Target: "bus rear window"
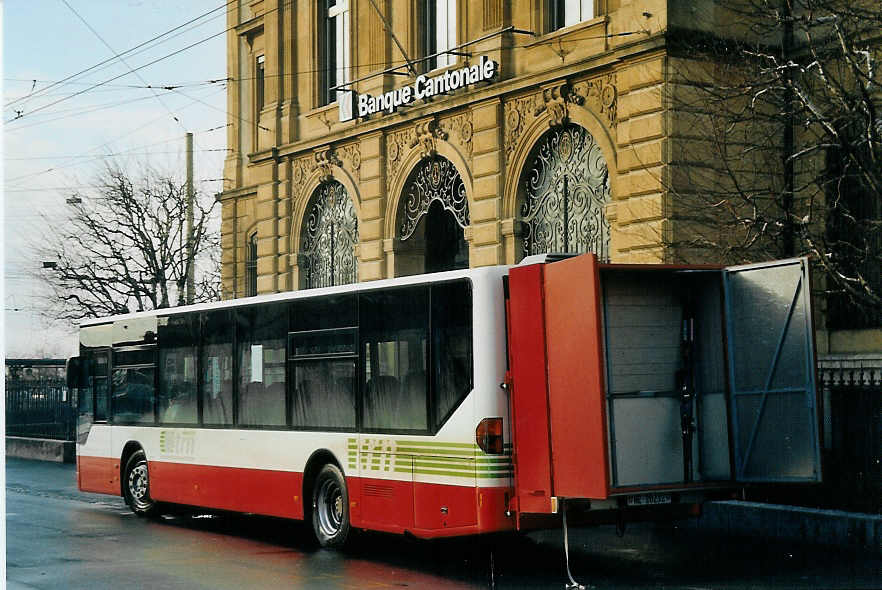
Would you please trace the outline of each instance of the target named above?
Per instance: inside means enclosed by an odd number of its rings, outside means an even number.
[[[440,284],[432,286],[432,357],[434,392],[433,398],[436,427],[440,427],[473,387],[472,320],[472,297],[470,283],[463,281]]]

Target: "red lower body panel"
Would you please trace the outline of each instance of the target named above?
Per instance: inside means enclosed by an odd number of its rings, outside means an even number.
[[[217,509],[260,514],[288,518],[303,519],[303,504],[301,494],[303,477],[301,473],[278,471],[196,465],[161,462],[150,462],[150,493],[155,500]]]
[[[87,456],[77,456],[77,476],[79,489],[83,491],[118,495],[122,494],[119,479],[119,461],[111,458],[107,458]]]
[[[403,533],[414,528],[414,512],[413,483],[408,481],[402,481],[347,477],[347,483],[350,499],[350,518],[352,525],[356,527],[395,533]]]
[[[511,492],[511,488],[482,488],[351,477],[346,478],[349,495],[351,524],[355,527],[400,534],[407,533],[423,538],[434,538],[514,530],[514,519],[505,515]],[[294,519],[304,519],[303,487],[303,474],[296,472],[223,467],[151,461],[149,467],[151,496],[157,501]],[[80,490],[120,495],[119,462],[113,459],[80,456],[78,460],[78,480]]]
[[[492,487],[494,488],[478,488],[478,525],[481,533],[509,531],[515,529],[515,517],[506,515],[513,492],[512,488]]]
[[[347,478],[347,484],[349,488],[352,526],[394,533],[408,533],[420,538],[438,538],[514,530],[514,519],[505,515],[511,488],[483,488],[427,483],[360,478]]]

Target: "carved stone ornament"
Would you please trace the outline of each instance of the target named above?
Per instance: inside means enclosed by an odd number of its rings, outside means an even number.
[[[314,169],[314,161],[312,156],[305,156],[293,160],[291,166],[291,195],[295,200],[300,199],[303,195],[304,183],[307,177]]]
[[[441,127],[448,136],[456,141],[461,147],[464,153],[471,155],[472,147],[472,139],[474,131],[472,120],[472,114],[470,111],[442,120]]]
[[[523,132],[535,118],[547,110],[550,114],[550,126],[556,128],[566,124],[569,118],[569,104],[583,105],[599,115],[604,115],[609,123],[611,130],[615,131],[617,111],[617,91],[615,74],[609,74],[589,80],[571,84],[565,83],[543,89],[541,92],[507,101],[504,106],[504,138],[506,161],[507,163],[518,146]]]
[[[394,132],[386,136],[387,174],[390,178],[396,173],[400,164],[406,149],[408,149],[415,137],[415,131],[414,127],[408,127]]]
[[[615,125],[617,113],[617,96],[616,77],[614,73],[583,82],[578,83],[574,85],[574,91],[586,97],[590,108],[599,114],[603,114],[611,125]]]
[[[504,132],[505,154],[507,163],[517,145],[522,132],[526,125],[528,117],[532,120],[534,116],[532,113],[536,97],[531,95],[506,102],[504,106]]]
[[[320,170],[320,182],[325,182],[333,179],[332,166],[341,166],[342,162],[338,157],[333,147],[328,147],[314,152],[313,171]]]
[[[550,116],[549,127],[558,127],[566,124],[569,120],[568,103],[580,105],[584,102],[584,98],[574,92],[572,87],[567,83],[562,84],[543,89],[541,95],[537,98],[534,110],[534,115],[537,116],[547,110]]]
[[[344,163],[348,163],[348,167],[352,173],[356,178],[360,178],[360,168],[361,160],[360,147],[358,143],[352,143],[342,147],[339,151],[341,157],[344,161]]]
[[[304,180],[306,172],[305,171],[305,166],[307,162],[305,158],[301,158],[293,161],[292,160],[291,179],[295,186],[301,185]]]
[[[436,119],[430,119],[430,120],[418,122],[415,127],[415,134],[410,143],[411,148],[418,147],[421,158],[430,157],[437,154],[436,139],[447,139],[448,135],[441,127]]]

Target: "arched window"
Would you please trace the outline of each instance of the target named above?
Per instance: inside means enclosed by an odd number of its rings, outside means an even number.
[[[404,264],[397,264],[396,272],[398,276],[423,272],[437,272],[468,267],[468,249],[463,230],[470,222],[465,185],[457,170],[449,160],[438,155],[421,161],[410,174],[404,188],[398,211],[397,226],[401,247],[396,255]]]
[[[249,236],[246,244],[245,261],[245,290],[244,295],[247,297],[253,296],[257,294],[257,233],[255,232]]]
[[[609,174],[601,149],[591,134],[578,125],[570,124],[548,131],[533,148],[519,182],[519,218],[522,223],[521,228],[523,255],[551,252],[578,253],[593,252],[602,260],[609,260],[610,227],[604,213],[604,205],[610,201]]]
[[[313,194],[307,207],[302,226],[301,233],[299,264],[302,288],[314,288],[351,283],[357,281],[357,259],[355,253],[355,247],[358,242],[358,222],[353,204],[344,186],[340,182],[332,181],[320,185]]]

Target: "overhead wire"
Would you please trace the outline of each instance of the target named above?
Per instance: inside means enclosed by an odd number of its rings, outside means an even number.
[[[219,108],[206,102],[188,95],[178,90],[174,90],[172,91],[186,98],[189,98],[198,102],[212,109],[223,113],[229,116],[230,114],[224,109]],[[236,116],[237,119],[250,125],[256,125],[260,129],[266,131],[272,131],[272,130],[246,118],[241,116]]]
[[[57,171],[86,163],[88,162],[76,162],[69,164],[54,167],[29,173],[12,178],[5,178],[6,183],[19,181],[28,178],[39,175]],[[102,143],[88,151],[96,150],[109,145],[137,132],[144,128],[153,124],[158,120],[164,117],[163,116],[152,119],[137,127],[113,139]],[[173,141],[179,141],[181,137],[177,136],[176,137],[133,148],[130,150],[136,150]],[[189,103],[179,108],[179,110],[186,109],[198,103],[194,100]],[[94,157],[92,161],[101,159],[101,156]]]
[[[131,70],[127,73],[121,74],[108,80],[95,84],[87,88],[46,105],[44,105],[27,113],[27,115],[32,115],[37,112],[58,103],[97,88],[126,75],[133,73],[148,66],[183,52],[197,45],[205,42],[231,30],[236,27],[229,27],[223,31],[191,44],[172,53],[152,61],[137,68],[128,68]],[[642,31],[629,31],[627,32],[597,36],[586,36],[572,37],[562,40],[557,40],[545,42],[536,42],[529,44],[516,45],[512,47],[518,48],[531,47],[539,45],[548,45],[559,44],[562,42],[568,43],[581,41],[589,39],[606,38],[611,37],[628,35],[640,33]],[[191,104],[199,103],[230,116],[226,110],[218,108],[200,99],[184,93],[178,88],[171,88],[172,91],[191,100]],[[327,68],[319,68],[308,70],[301,70],[287,74],[276,74],[276,76],[299,75],[307,73],[312,73],[329,70]],[[224,5],[206,13],[176,28],[171,30],[172,31],[179,29],[189,24],[198,20],[204,16],[216,11],[223,7],[228,6],[232,2],[229,2]],[[7,179],[12,182],[30,176],[54,171],[58,168],[50,168],[50,169],[33,173],[34,174],[20,176],[14,179]],[[269,129],[250,120],[244,117],[239,116],[238,119],[243,122],[253,125],[257,125],[260,129],[269,131]],[[217,79],[207,82],[212,83],[220,80],[243,81],[253,79],[246,77],[235,79]],[[382,63],[372,65],[385,65],[398,63],[390,60]],[[277,7],[264,12],[261,16],[273,11],[277,10],[281,7]],[[129,50],[120,54],[116,54],[118,58],[123,55],[133,50]],[[67,78],[58,83],[63,83],[76,75]],[[371,64],[363,64],[359,67],[370,67]],[[282,5],[289,4],[294,0],[289,0]],[[154,38],[154,40],[165,36],[161,35]],[[79,114],[85,114],[90,111],[87,110]],[[406,65],[402,60],[401,65]],[[135,47],[137,48],[144,45],[144,44]],[[94,69],[94,67],[83,71]],[[27,127],[21,127],[18,129],[23,129]],[[101,158],[98,155],[96,159]],[[138,100],[143,99],[141,96]],[[105,60],[104,63],[110,60]],[[134,133],[137,129],[131,132]]]
[[[162,85],[148,84],[106,84],[104,91],[111,91],[119,89],[136,89],[161,88]],[[4,81],[34,82],[49,83],[58,83],[59,81],[24,78],[14,78],[4,77]],[[193,81],[177,83],[171,85],[184,87],[185,86],[202,85],[213,82],[222,81],[225,79],[218,80],[209,80]],[[82,82],[72,81],[64,83],[66,85],[88,85],[94,82]]]
[[[237,26],[232,26],[163,56],[152,60],[129,71],[115,76],[74,93],[68,97],[59,99],[26,112],[21,112],[12,119],[7,120],[6,123],[21,119],[25,117],[85,93],[109,83],[177,55],[235,29]],[[278,6],[264,11],[258,16],[264,16],[281,8],[291,5],[295,0],[287,0]],[[227,6],[236,0],[232,0],[224,6]]]
[[[127,55],[177,31],[219,10],[227,8],[238,0],[229,0],[229,1],[182,24],[177,26],[131,48],[121,53],[121,55]],[[41,95],[44,92],[61,84],[64,84],[71,80],[113,61],[117,59],[117,56],[103,60],[97,64],[69,76],[46,87],[24,97],[5,103],[4,108],[23,100]]]
[[[540,41],[528,44],[523,44],[512,46],[516,48],[533,47],[539,45],[550,45],[583,41],[584,40],[615,37],[636,34],[646,31],[628,31],[624,32],[602,35],[576,36],[565,39],[550,40],[546,42]],[[120,74],[120,75],[100,83],[94,84],[88,88],[64,97],[46,105],[44,105],[26,113],[22,113],[8,122],[13,122],[26,116],[30,116],[39,111],[89,91],[128,74]],[[129,69],[129,73],[133,73],[140,76],[137,71],[152,64],[184,51],[215,37],[234,28],[230,27],[221,32],[201,40],[173,53],[133,69],[122,59],[121,54],[116,54],[120,59]],[[319,68],[308,70],[300,70],[286,74],[275,74],[274,76],[280,76],[299,75],[324,71],[329,71],[329,68]],[[389,61],[373,64],[361,64],[355,67],[358,69],[382,65],[399,64],[402,66],[407,65],[405,61]],[[219,81],[242,81],[254,79],[250,77],[237,78],[239,79],[229,78],[218,79],[206,81],[212,83]],[[80,17],[87,26],[103,41],[103,40],[85,20]],[[280,9],[277,7],[261,13],[264,15],[268,13]],[[151,85],[149,85],[141,78],[142,82],[145,82],[146,87],[153,89]],[[178,90],[175,88],[163,87],[165,89]],[[66,0],[62,0],[72,9]],[[289,4],[294,0],[288,0],[287,4]],[[219,10],[218,8],[206,14]],[[74,14],[80,15],[74,10]],[[113,50],[108,44],[108,48]],[[169,109],[169,113],[174,116]]]
[[[143,155],[166,154],[177,153],[181,150],[173,151],[151,152],[120,152],[89,155],[85,154],[71,155],[58,155],[46,156],[24,157],[4,157],[4,160],[12,160],[16,161],[27,160],[54,159],[87,158],[112,157],[122,155]],[[211,148],[207,149],[193,150],[200,152],[214,152],[229,151],[229,148]]]
[[[123,73],[113,77],[107,81],[112,81],[118,79],[172,57],[225,33],[227,31],[222,31],[205,39],[198,41],[170,54],[164,56],[153,60],[132,70],[132,71]],[[68,97],[58,99],[45,105],[43,105],[6,121],[7,124],[40,111],[85,93],[95,88],[102,86],[106,81],[104,81],[72,94]]]
[[[128,69],[144,84],[148,84],[137,70],[133,70],[122,56],[117,53],[115,49],[94,29],[79,12],[75,10],[68,0],[61,0],[83,23],[118,59]],[[180,126],[186,133],[186,129],[180,120],[171,110],[161,98],[154,88],[150,88],[152,94],[157,100],[166,110],[169,114]]]
[[[49,116],[60,113],[68,113],[59,117],[47,119],[40,119],[29,124],[17,126],[9,132],[14,133],[19,132],[25,129],[51,122],[67,119],[86,114],[128,104],[149,100],[155,96],[155,92],[153,96],[142,96],[131,99],[121,100],[116,101],[99,105],[93,105],[43,113],[35,115],[36,117]],[[163,103],[169,113],[171,113],[167,106]],[[207,87],[213,91],[215,87]],[[212,92],[207,93],[212,95]]]

